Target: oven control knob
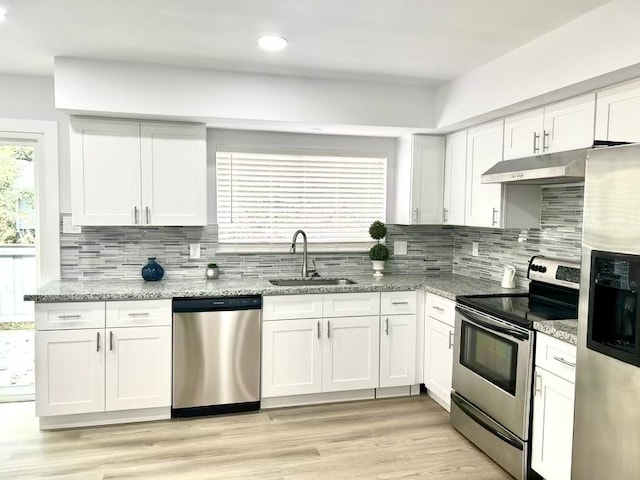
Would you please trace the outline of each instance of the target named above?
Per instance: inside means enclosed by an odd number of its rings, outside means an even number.
[[[545,273],[547,270],[548,269],[544,266],[541,266],[539,269],[539,270],[541,273]]]
[[[532,264],[531,266],[531,270],[534,271],[538,271],[540,267],[538,265]]]

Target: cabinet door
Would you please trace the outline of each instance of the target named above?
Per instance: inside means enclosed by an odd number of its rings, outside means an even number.
[[[322,391],[322,344],[321,335],[322,319],[296,319],[263,322],[261,375],[261,397],[265,398],[292,395],[318,393]]]
[[[322,387],[323,392],[365,389],[378,387],[379,383],[379,316],[367,316],[363,317],[341,317],[325,320],[326,330],[323,347],[323,362]]]
[[[72,211],[73,223],[77,225],[136,225],[140,219],[141,192],[140,175],[140,127],[138,122],[111,120],[97,120],[82,118],[72,118],[70,122],[70,154]]]
[[[544,129],[542,143],[542,153],[550,153],[588,147],[593,144],[595,105],[595,96],[593,93],[544,107]]]
[[[398,142],[398,154],[396,172],[396,222],[402,224],[441,224],[443,211],[444,140],[443,136],[414,135],[410,137],[402,137]]]
[[[443,223],[453,225],[464,225],[465,215],[466,179],[467,139],[467,130],[447,135],[446,140],[445,173],[444,188],[444,200]]]
[[[160,327],[146,327],[114,328],[106,330],[106,410],[110,411],[171,406],[171,391],[172,351],[171,342],[172,334],[170,325]]]
[[[416,347],[416,315],[390,315],[381,317],[380,352],[380,387],[387,387],[411,385],[415,383]]]
[[[574,396],[575,386],[570,382],[554,375],[541,368],[536,368],[536,374],[534,391],[532,440],[532,468],[547,480],[569,480],[571,476],[571,466],[574,410]]]
[[[84,329],[80,330],[35,331],[36,399],[36,416],[47,416],[88,413],[104,411],[105,403],[105,333],[104,329]]]
[[[520,158],[542,153],[543,113],[543,108],[529,111],[506,117],[504,121],[504,160]]]
[[[425,327],[425,338],[424,357],[425,361],[424,370],[425,375],[424,383],[428,391],[438,398],[445,407],[449,410],[452,381],[454,328],[447,325],[431,317],[427,317]]]
[[[500,120],[468,130],[467,153],[466,211],[465,224],[469,226],[486,227],[500,227],[500,222],[502,199],[502,184],[482,184],[480,180],[482,174],[496,163],[502,160],[503,132],[503,122]]]
[[[640,80],[597,92],[595,139],[600,140],[636,142],[640,142]]]
[[[142,203],[143,211],[142,224],[175,226],[194,225],[207,225],[206,206],[207,201],[206,184],[207,177],[206,166],[206,130],[204,125],[189,125],[158,123],[141,123]]]

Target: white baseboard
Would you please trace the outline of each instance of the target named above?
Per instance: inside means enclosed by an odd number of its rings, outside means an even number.
[[[66,428],[72,428],[115,424],[140,422],[156,420],[162,420],[171,418],[171,411],[170,407],[144,409],[109,412],[101,412],[67,415],[40,417],[39,421],[40,425],[40,430],[50,430]]]
[[[375,399],[375,389],[367,389],[365,390],[319,393],[315,394],[299,395],[265,398],[261,399],[261,409],[265,409],[295,406],[311,405],[316,404]]]
[[[437,403],[448,412],[450,412],[450,399],[445,400],[436,395],[430,390],[427,389],[427,395]]]
[[[376,389],[376,398],[388,398],[404,396],[409,396],[411,393],[410,386],[402,386],[400,387],[385,387]]]

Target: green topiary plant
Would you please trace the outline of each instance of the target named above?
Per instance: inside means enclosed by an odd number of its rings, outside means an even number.
[[[379,242],[386,236],[387,230],[385,224],[380,221],[376,220],[371,225],[369,229],[370,236],[378,242],[369,250],[369,256],[372,261],[386,261],[389,257],[389,249],[384,245]]]
[[[207,268],[211,268],[210,269],[214,268],[218,268],[218,265],[215,263],[208,263],[207,266]]]

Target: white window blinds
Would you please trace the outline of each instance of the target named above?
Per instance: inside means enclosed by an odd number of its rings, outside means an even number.
[[[369,226],[375,219],[385,219],[386,158],[327,155],[305,155],[241,152],[217,152],[217,203],[219,243],[289,243],[295,231],[301,228],[307,233],[310,243],[338,243],[371,241],[368,232]]]

